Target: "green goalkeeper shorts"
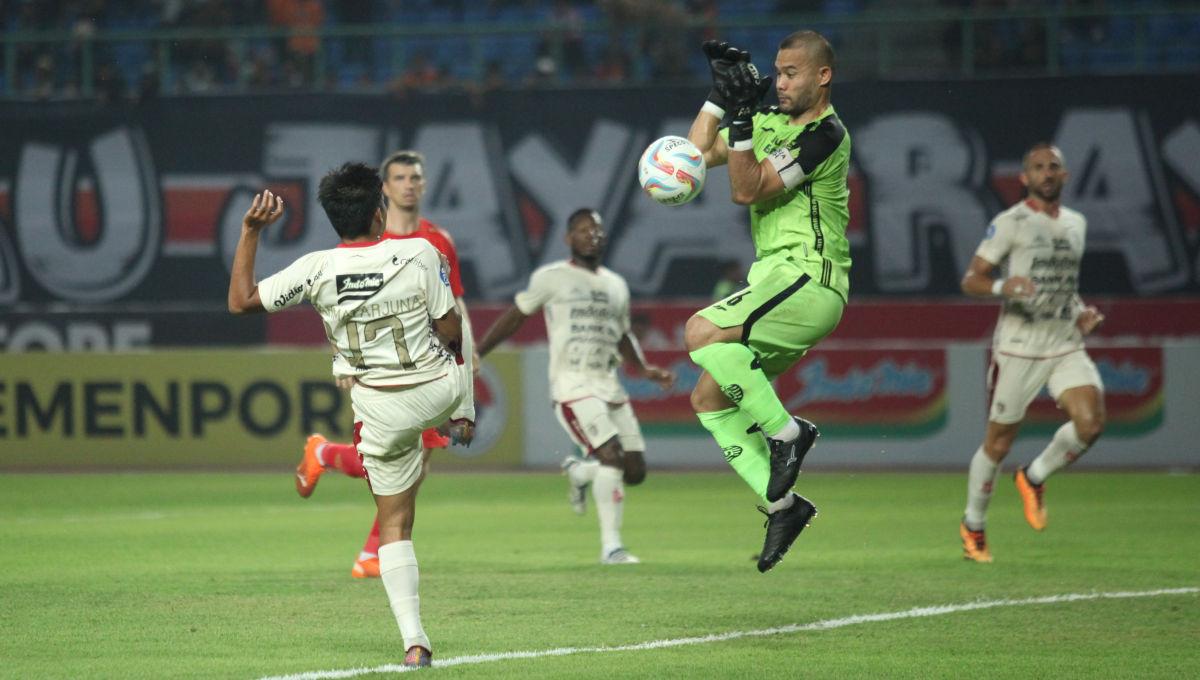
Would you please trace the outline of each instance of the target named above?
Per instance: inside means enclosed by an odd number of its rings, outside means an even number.
[[[768,378],[774,379],[793,365],[812,347],[835,329],[842,315],[845,302],[837,292],[813,279],[791,257],[775,256],[754,263],[748,274],[748,286],[712,304],[696,313],[721,328],[742,327],[741,341],[755,352]]]

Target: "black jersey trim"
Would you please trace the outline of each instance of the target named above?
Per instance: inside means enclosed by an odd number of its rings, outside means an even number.
[[[809,282],[812,278],[807,274],[803,274],[801,277],[751,312],[742,326],[741,344],[748,345],[751,331],[754,324],[760,319]]]
[[[812,174],[820,164],[829,159],[836,151],[846,136],[846,131],[840,120],[834,114],[822,119],[814,126],[800,133],[791,143],[791,147],[797,151],[796,159],[799,163],[806,176]]]

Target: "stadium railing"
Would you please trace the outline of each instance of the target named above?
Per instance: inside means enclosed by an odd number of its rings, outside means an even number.
[[[839,54],[839,79],[1043,76],[1076,73],[1195,71],[1200,64],[1200,3],[1167,7],[1134,7],[1104,10],[1059,7],[1031,10],[866,11],[855,14],[745,15],[690,19],[678,25],[652,22],[615,24],[589,17],[581,25],[511,21],[385,25],[327,25],[314,30],[267,27],[136,29],[101,28],[83,35],[67,30],[0,33],[0,54],[3,58],[0,93],[10,99],[37,93],[37,58],[49,50],[55,57],[49,88],[35,96],[95,96],[108,79],[119,78],[123,89],[150,78],[157,93],[239,92],[287,89],[381,90],[398,83],[414,62],[427,61],[435,70],[434,84],[477,82],[491,74],[497,87],[611,85],[701,81],[706,75],[696,44],[705,37],[718,36],[751,49],[760,63],[772,55],[779,40],[797,27],[813,28],[829,36]],[[300,37],[317,37],[315,50],[303,60],[303,73],[280,73],[287,63],[287,40]],[[594,77],[599,63],[626,54],[630,64],[607,79]],[[188,69],[198,62],[210,72],[197,83]],[[273,73],[255,73],[256,61]]]

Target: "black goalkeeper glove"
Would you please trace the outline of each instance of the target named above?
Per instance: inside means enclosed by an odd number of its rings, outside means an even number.
[[[730,75],[740,61],[749,59],[749,54],[732,46],[727,42],[719,42],[712,39],[702,44],[702,49],[709,64],[713,85],[708,95],[704,109],[719,118],[723,118],[730,105],[727,96],[729,90],[728,81]]]
[[[753,115],[771,86],[772,79],[760,77],[756,67],[747,61],[739,62],[731,72],[727,82],[726,100],[733,108],[733,115],[729,128],[729,147],[735,151],[752,150]]]

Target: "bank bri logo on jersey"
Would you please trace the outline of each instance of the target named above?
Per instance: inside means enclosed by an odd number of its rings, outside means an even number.
[[[348,274],[336,276],[336,285],[339,304],[351,300],[367,300],[382,288],[384,281],[383,273],[375,273]]]

